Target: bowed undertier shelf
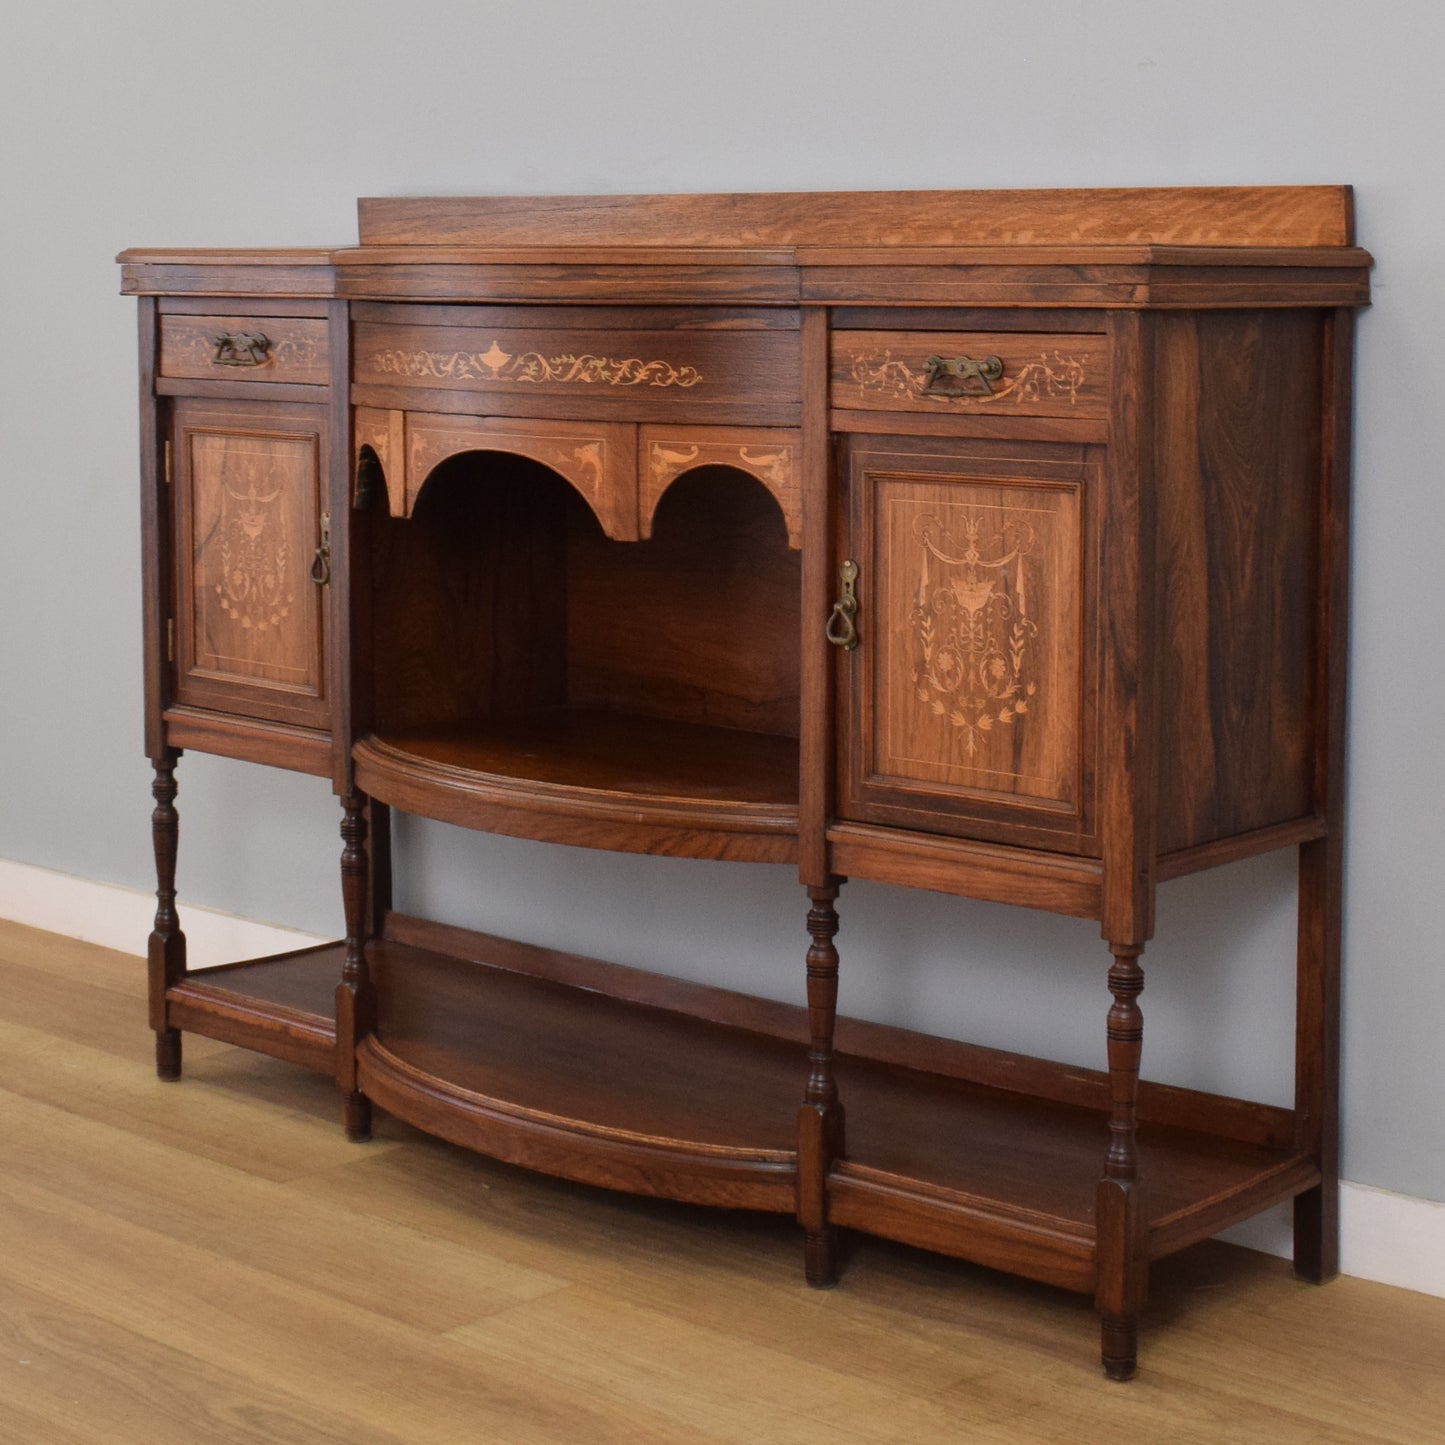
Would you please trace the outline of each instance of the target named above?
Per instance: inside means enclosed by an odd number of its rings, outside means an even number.
[[[697,1203],[791,1213],[795,1205],[795,1117],[807,1075],[804,1009],[393,914],[367,949],[376,993],[376,1030],[360,1047],[359,1074],[371,1098],[410,1124],[498,1159],[590,1184]],[[1099,1155],[1107,1139],[1107,1078],[1099,1073],[853,1020],[840,1020],[838,1073],[847,1103],[848,1148],[828,1182],[835,1223],[989,1263],[1065,1288],[1089,1292],[1095,1284],[1094,1204]],[[1288,1111],[1156,1085],[1142,1087],[1140,1149],[1150,1173],[1145,1245],[1151,1258],[1166,1255],[1315,1185],[1319,1171],[1292,1146]],[[333,945],[193,975],[170,993],[188,1028],[207,1033],[206,1019],[252,1022],[252,1047],[305,1032],[310,1051],[264,1050],[329,1070],[334,1033],[332,1005],[343,949]]]

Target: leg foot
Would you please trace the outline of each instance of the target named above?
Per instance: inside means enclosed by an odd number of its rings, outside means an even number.
[[[1113,1316],[1105,1314],[1102,1319],[1101,1331],[1102,1363],[1107,1378],[1118,1381],[1126,1381],[1133,1377],[1137,1368],[1137,1318],[1133,1316]]]
[[[372,1136],[372,1110],[371,1101],[358,1090],[353,1090],[347,1096],[345,1106],[345,1127],[347,1138],[353,1142],[368,1142]]]
[[[1339,1274],[1338,1215],[1338,1188],[1332,1183],[1319,1185],[1296,1198],[1294,1202],[1294,1268],[1296,1276],[1310,1283],[1321,1284],[1335,1278]]]
[[[814,1288],[833,1288],[837,1282],[837,1267],[836,1234],[832,1228],[816,1232],[810,1230],[805,1232],[805,1276],[807,1284]]]
[[[163,1081],[171,1082],[179,1080],[181,1076],[182,1056],[181,1031],[173,1028],[166,1028],[155,1031],[155,1056],[157,1077]]]

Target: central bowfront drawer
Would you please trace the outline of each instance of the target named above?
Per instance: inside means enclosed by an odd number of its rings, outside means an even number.
[[[1103,418],[1107,407],[1107,338],[1097,333],[838,330],[831,337],[831,400],[834,407],[851,410],[932,413],[986,413],[1024,417]]]
[[[635,421],[698,421],[796,425],[800,416],[800,344],[797,312],[785,309],[745,311],[666,308],[488,307],[371,304],[354,307],[353,398],[356,404],[437,411],[477,411],[492,415],[584,417]]]

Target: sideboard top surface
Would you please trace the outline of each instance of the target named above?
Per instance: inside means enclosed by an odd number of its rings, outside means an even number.
[[[717,304],[762,306],[980,304],[1030,307],[1345,306],[1367,305],[1369,254],[1354,245],[1352,190],[1347,186],[1259,186],[1074,190],[761,193],[631,196],[364,198],[359,201],[359,244],[325,249],[223,250],[199,248],[141,248],[122,251],[123,293],[136,295],[320,297],[441,303]]]

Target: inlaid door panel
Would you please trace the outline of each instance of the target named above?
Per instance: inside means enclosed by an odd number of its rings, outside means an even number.
[[[173,434],[176,540],[175,669],[177,701],[240,715],[320,727],[328,724],[325,663],[327,557],[323,554],[323,411],[303,404],[180,401],[175,404]]]
[[[843,656],[839,815],[974,837],[1090,851],[1095,702],[1093,459],[1080,447],[863,437],[849,445],[850,524],[844,554],[857,565],[857,648]]]

